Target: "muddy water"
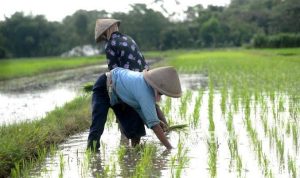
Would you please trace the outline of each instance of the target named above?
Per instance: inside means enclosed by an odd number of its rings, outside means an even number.
[[[35,120],[44,117],[46,113],[52,111],[55,107],[59,107],[71,100],[81,91],[83,85],[87,82],[95,82],[100,73],[101,73],[107,70],[107,65],[103,64],[104,65],[98,65],[60,71],[42,74],[32,77],[25,77],[4,81],[0,81],[0,125],[6,124],[10,124],[18,122]],[[148,64],[152,64],[161,59],[147,59]]]
[[[179,161],[175,162],[175,167],[172,168],[171,159],[177,155],[180,149],[178,145],[179,140],[187,151],[188,162],[184,164],[180,177],[211,177],[209,162],[211,155],[208,144],[211,135],[209,131],[209,91],[205,91],[201,100],[199,123],[195,124],[193,120],[194,107],[198,94],[197,88],[206,88],[207,84],[207,77],[200,75],[180,75],[180,79],[183,86],[184,90],[192,90],[192,95],[187,101],[187,112],[183,115],[179,112],[182,105],[181,99],[171,99],[171,110],[167,116],[175,124],[180,124],[184,123],[189,125],[188,129],[183,131],[174,131],[169,133],[168,137],[170,141],[175,148],[170,151],[166,151],[156,138],[151,130],[147,129],[147,135],[142,139],[142,143],[152,144],[156,146],[157,150],[153,159],[152,177],[172,177],[177,170]],[[88,130],[70,137],[67,141],[60,145],[54,155],[47,157],[45,161],[30,171],[30,177],[103,177],[105,173],[111,174],[115,168],[116,177],[131,177],[134,172],[140,156],[140,152],[130,147],[128,141],[121,138],[118,128],[113,119],[112,122],[108,122],[104,133],[101,139],[101,145],[100,152],[94,155],[89,156],[85,151]],[[296,162],[296,168],[300,167],[300,162],[299,151],[297,151],[293,142],[293,134],[286,134],[286,127],[290,120],[289,105],[289,98],[284,95],[277,96],[275,102],[281,97],[284,102],[285,110],[281,112],[276,116],[278,120],[274,120],[273,103],[267,95],[262,99],[262,103],[257,103],[251,97],[250,110],[251,108],[250,118],[252,122],[252,126],[257,132],[257,139],[262,142],[262,152],[267,163],[267,168],[271,172],[273,177],[293,177],[288,171],[288,157],[292,157]],[[222,98],[221,94],[216,90],[213,96],[213,118],[215,125],[215,138],[217,146],[217,153],[216,167],[217,177],[239,177],[234,158],[230,154],[228,143],[231,137],[227,130],[226,123],[228,120],[228,111],[231,110],[233,114],[233,127],[238,138],[237,149],[242,162],[241,177],[265,177],[263,172],[264,166],[259,164],[256,147],[252,142],[245,121],[245,107],[239,102],[238,110],[234,112],[232,106],[234,101],[229,97],[226,102],[227,113],[223,115],[220,107]],[[81,85],[86,81],[97,80],[99,66],[94,73],[87,75],[83,74],[76,82],[66,79],[50,88],[49,95],[58,97],[47,97],[46,90],[34,90],[36,94],[46,98],[39,100],[30,108],[36,108],[38,103],[50,100],[49,105],[55,105],[51,98],[63,98],[61,96],[66,96],[65,100],[72,99]],[[269,135],[264,134],[263,122],[261,118],[265,118],[268,122],[267,126],[269,130],[276,128],[280,139],[284,138],[284,167],[280,163],[276,144]],[[8,95],[14,92],[8,92],[4,89],[5,94],[1,95],[1,103],[3,98],[13,103],[14,107],[18,101],[12,102],[14,97]],[[121,146],[125,147],[126,152],[123,157],[119,158],[118,153]],[[28,100],[24,102],[30,103],[29,100],[34,100],[34,96],[26,96]],[[27,89],[25,87],[20,86],[19,91]],[[162,108],[167,99],[163,97]],[[43,83],[35,88],[43,88]],[[21,104],[20,107],[30,107]],[[56,93],[55,95],[51,95],[51,92]],[[4,106],[7,111],[9,107]],[[28,110],[31,114],[33,110]],[[41,91],[41,95],[37,92]]]
[[[5,124],[10,124],[23,121],[28,121],[43,118],[47,112],[52,110],[56,107],[58,107],[73,99],[80,91],[83,84],[91,81],[95,81],[100,72],[104,71],[107,67],[105,65],[92,66],[62,71],[39,75],[34,77],[27,77],[6,81],[0,81],[0,125]]]
[[[131,177],[134,173],[137,163],[140,158],[140,152],[130,147],[128,142],[122,139],[118,130],[117,125],[112,118],[112,121],[107,123],[106,128],[101,140],[101,151],[89,157],[85,151],[86,142],[88,131],[72,136],[64,143],[60,145],[54,156],[48,156],[46,161],[31,171],[30,177],[104,177],[106,171],[108,175],[113,172],[115,177]],[[208,143],[211,136],[209,129],[209,91],[204,91],[201,101],[199,123],[195,124],[193,117],[194,107],[199,92],[193,89],[190,99],[187,100],[188,106],[186,113],[182,115],[180,111],[182,104],[181,99],[171,99],[171,109],[167,116],[173,124],[189,124],[188,129],[180,131],[173,131],[167,134],[171,143],[175,148],[168,152],[159,142],[151,130],[147,129],[147,136],[142,138],[142,143],[152,144],[156,146],[157,150],[153,158],[153,168],[150,177],[172,177],[177,170],[178,163],[172,168],[171,162],[172,158],[178,155],[180,149],[179,140],[182,144],[182,150],[187,150],[186,156],[189,160],[183,166],[181,177],[211,177],[209,162],[210,156]],[[245,121],[245,106],[240,102],[237,111],[233,111],[232,104],[233,102],[229,97],[226,103],[227,109],[227,114],[223,115],[220,107],[222,96],[218,91],[215,91],[213,97],[213,119],[215,126],[215,138],[217,146],[216,155],[216,177],[266,177],[264,171],[264,165],[259,163],[255,146],[252,142]],[[285,127],[288,122],[289,100],[285,95],[281,96],[286,110],[278,113],[276,122],[275,123],[272,112],[267,112],[262,108],[269,108],[270,111],[274,108],[270,98],[266,95],[262,100],[266,104],[260,103],[251,98],[250,105],[250,119],[252,123],[252,127],[258,132],[257,139],[262,141],[262,154],[266,159],[268,171],[272,173],[272,177],[293,177],[288,171],[288,165],[287,161],[289,156],[293,158],[296,162],[296,168],[300,166],[299,152],[294,148],[292,135],[286,134]],[[264,134],[261,116],[268,120],[268,128],[271,129],[277,127],[280,139],[285,138],[284,153],[285,161],[281,167],[275,143],[269,140],[273,137]],[[228,143],[232,137],[227,130],[226,124],[228,120],[228,115],[229,109],[232,113],[234,134],[238,137],[237,148],[242,164],[240,174],[237,170],[236,160],[230,153]],[[121,146],[126,147],[126,152],[122,158],[118,157],[118,152]],[[163,97],[162,108],[167,99]],[[198,87],[203,84],[199,82]],[[274,102],[278,102],[278,97]],[[181,77],[182,82],[184,77]]]

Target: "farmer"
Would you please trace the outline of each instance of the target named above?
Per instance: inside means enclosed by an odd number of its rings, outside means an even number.
[[[110,19],[99,19],[96,21],[95,32],[95,38],[96,42],[105,41],[105,50],[109,71],[117,67],[121,67],[132,70],[141,72],[142,71],[149,68],[144,59],[144,58],[137,45],[132,38],[119,32],[118,28],[120,24],[120,20]],[[93,142],[96,150],[100,147],[99,140],[103,132],[108,110],[110,106],[105,84],[105,81],[103,84],[103,76],[100,76],[93,88],[92,105],[92,122],[88,139],[88,147],[93,147]],[[140,142],[140,137],[145,135],[145,129],[141,118],[135,110],[126,104],[118,104],[113,107],[112,108],[118,119],[121,120],[125,117],[127,122],[120,125],[122,133],[131,140],[132,147]],[[158,105],[156,108],[159,117],[162,121],[161,125],[165,128],[168,126],[165,118]]]
[[[172,147],[164,134],[163,129],[160,124],[161,123],[158,117],[155,103],[160,101],[162,95],[166,95],[172,97],[180,97],[182,93],[178,75],[176,71],[173,67],[162,67],[150,70],[149,71],[145,70],[142,72],[137,72],[122,68],[117,67],[109,72],[100,76],[99,85],[107,88],[106,93],[102,95],[103,100],[107,100],[108,95],[111,106],[114,107],[120,103],[125,103],[132,107],[138,114],[147,127],[152,129],[157,137],[161,142],[167,149],[171,149]],[[129,118],[121,117],[120,116],[119,121],[122,127],[127,127],[132,128]],[[108,107],[99,106],[103,109],[108,110]],[[123,128],[127,131],[129,129]]]

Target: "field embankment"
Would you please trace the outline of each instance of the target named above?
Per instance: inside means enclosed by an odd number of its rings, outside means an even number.
[[[50,58],[37,58],[29,59],[31,58],[22,59],[18,59],[0,60],[0,80],[4,80],[21,77],[33,76],[38,74],[56,71],[59,71],[67,69],[76,68],[90,65],[99,64],[104,62],[104,56],[99,57],[99,56],[95,57],[88,57],[66,58],[58,58],[60,57],[54,58],[56,57]]]
[[[71,135],[87,129],[90,123],[90,97],[84,96],[80,96],[62,107],[58,108],[51,112],[43,119],[37,121],[21,123],[7,126],[0,126],[0,168],[0,177],[8,177],[12,168],[16,167],[16,164],[22,168],[23,161],[28,164],[28,162],[37,161],[40,152],[45,149],[49,149],[50,145],[55,145],[61,142]]]

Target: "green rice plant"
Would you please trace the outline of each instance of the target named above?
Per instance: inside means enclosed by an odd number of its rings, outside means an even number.
[[[180,136],[178,142],[177,147],[177,151],[176,155],[172,156],[171,159],[171,177],[174,178],[180,178],[183,170],[185,166],[187,166],[189,162],[189,159],[187,155],[188,151],[188,149],[184,147],[184,145],[182,141]]]
[[[155,154],[157,149],[155,145],[150,144],[146,144],[144,148],[142,148],[141,157],[139,161],[138,161],[133,174],[132,178],[137,178],[150,177],[150,176],[152,172],[153,162],[153,158]]]
[[[163,110],[163,111],[165,115],[169,115],[172,105],[172,102],[171,97],[166,97],[166,99],[164,103]]]
[[[228,92],[227,85],[225,82],[225,85],[221,87],[221,101],[220,106],[221,104],[221,109],[223,116],[225,115],[226,111],[226,104],[228,96]]]
[[[294,123],[292,124],[292,128],[293,142],[296,149],[296,152],[298,152],[298,135],[299,137],[298,133],[299,135],[297,125],[298,124]]]
[[[281,167],[282,166],[284,166],[284,136],[282,140],[282,142],[279,138],[275,138],[277,139],[276,142],[276,146],[279,157]]]
[[[217,173],[216,165],[217,159],[217,142],[215,136],[215,127],[213,117],[213,108],[214,92],[214,88],[212,80],[210,78],[209,83],[209,89],[208,108],[208,112],[209,126],[208,130],[210,135],[209,136],[208,140],[207,140],[209,156],[208,157],[208,163],[210,175],[212,177],[216,177]]]
[[[288,156],[288,171],[290,175],[292,175],[293,178],[296,178],[297,176],[297,171],[296,162],[289,154]]]
[[[211,135],[210,139],[207,140],[208,148],[208,165],[211,178],[212,177],[216,177],[217,175],[217,169],[216,165],[217,159],[217,145],[216,141],[214,137],[214,135]]]
[[[15,166],[11,171],[11,177],[28,177],[29,175],[29,171],[38,164],[42,162],[46,158],[47,154],[47,149],[45,148],[40,148],[36,149],[36,156],[27,161],[25,159],[21,160],[23,161],[15,162]]]
[[[242,161],[241,157],[238,153],[236,159],[236,163],[237,167],[236,165],[237,169],[236,167],[238,173],[238,177],[241,177],[242,173],[243,164]]]
[[[124,157],[126,153],[127,150],[125,146],[121,145],[121,147],[120,145],[117,151],[118,159],[120,163],[121,161]]]
[[[20,163],[18,162],[13,163],[15,164],[14,167],[11,172],[11,177],[14,178],[22,177],[21,174],[20,167]]]
[[[106,158],[106,146],[105,141],[104,143],[101,139],[100,141],[101,147],[101,151],[104,162]]]
[[[59,157],[60,159],[60,165],[59,163],[60,167],[59,178],[63,178],[64,169],[65,165],[64,157],[63,153],[60,153]]]
[[[234,84],[234,86],[232,88],[231,96],[231,100],[233,103],[233,110],[235,113],[238,112],[239,104],[239,97],[238,90],[236,84]]]
[[[213,109],[214,95],[214,91],[213,84],[211,80],[209,80],[209,92],[208,105],[208,109],[209,125],[209,130],[210,132],[214,132],[215,128],[214,122],[213,119]]]
[[[193,119],[192,124],[195,129],[198,125],[199,123],[200,112],[201,102],[201,97],[198,96],[196,99],[196,102],[194,108],[193,115]]]
[[[291,123],[288,121],[286,125],[286,132],[287,136],[290,136],[291,132]]]
[[[282,96],[279,98],[278,105],[278,111],[280,112],[284,112],[285,110],[284,104],[284,100]]]
[[[187,109],[187,105],[189,101],[190,101],[192,96],[192,92],[189,90],[183,95],[184,96],[180,98],[181,102],[180,109],[179,107],[180,111],[180,115],[183,119],[184,118],[186,117]]]

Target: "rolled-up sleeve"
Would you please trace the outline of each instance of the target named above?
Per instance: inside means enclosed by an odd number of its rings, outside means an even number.
[[[148,93],[138,99],[139,103],[141,109],[139,113],[144,120],[144,122],[148,128],[151,128],[156,125],[160,123],[159,119],[158,118],[156,110],[155,103],[153,96]]]

